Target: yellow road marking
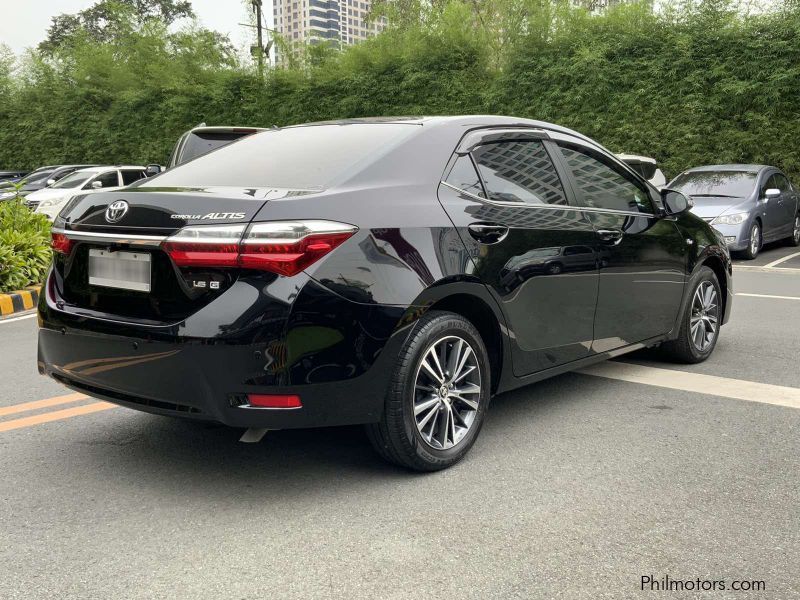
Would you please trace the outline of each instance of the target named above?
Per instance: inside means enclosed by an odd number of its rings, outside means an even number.
[[[96,402],[72,408],[21,418],[3,422],[0,422],[0,432],[10,431],[15,429],[24,428],[40,424],[93,413],[110,409],[117,406],[106,402]]]
[[[0,314],[10,314],[14,312],[13,303],[10,296],[2,294],[0,294]]]
[[[33,302],[31,292],[27,291],[21,291],[20,294],[23,303],[24,309],[29,310],[33,308]]]
[[[67,395],[59,396],[46,399],[28,402],[5,407],[0,407],[0,417],[18,413],[40,409],[78,401],[88,398],[85,394],[73,393]]]

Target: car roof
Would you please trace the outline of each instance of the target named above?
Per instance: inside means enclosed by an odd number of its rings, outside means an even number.
[[[695,167],[686,170],[685,172],[698,172],[721,171],[735,171],[758,172],[764,169],[771,168],[775,168],[768,165],[754,164],[721,164],[717,165],[707,165]]]
[[[146,170],[146,167],[142,166],[134,165],[97,165],[88,167],[76,170],[74,173],[83,173],[96,172],[101,170],[116,169]]]
[[[295,125],[286,127],[308,127],[324,125],[375,124],[405,124],[423,126],[449,127],[454,129],[461,128],[465,132],[471,129],[499,127],[529,127],[548,130],[573,136],[605,151],[613,154],[594,140],[576,131],[552,123],[531,119],[510,116],[494,115],[465,115],[461,116],[395,116],[355,118],[315,122]]]

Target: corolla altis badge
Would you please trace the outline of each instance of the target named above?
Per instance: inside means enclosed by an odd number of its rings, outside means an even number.
[[[245,213],[212,212],[203,215],[195,214],[175,214],[171,215],[171,219],[192,220],[218,220],[241,219],[245,218]]]
[[[119,200],[110,204],[107,208],[105,214],[105,219],[110,223],[115,223],[122,219],[129,209],[129,204],[123,200]]]

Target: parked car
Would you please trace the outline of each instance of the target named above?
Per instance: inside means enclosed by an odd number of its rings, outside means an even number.
[[[26,197],[26,204],[36,212],[46,215],[50,220],[54,220],[60,211],[76,193],[87,192],[93,192],[98,190],[111,191],[131,184],[146,176],[145,167],[141,166],[110,166],[108,167],[94,167],[77,170],[49,187],[30,194]]]
[[[289,127],[262,132],[120,191],[76,197],[53,223],[54,262],[40,302],[39,371],[80,392],[148,412],[216,421],[234,426],[274,429],[365,423],[374,448],[386,459],[417,470],[443,469],[463,457],[478,436],[492,395],[630,351],[660,344],[669,356],[692,363],[709,357],[731,309],[731,262],[723,238],[706,223],[688,212],[689,200],[674,190],[660,192],[593,140],[557,125],[517,118],[480,116],[360,120]],[[575,248],[596,258],[571,261],[569,269],[530,269],[528,259],[538,248],[555,255],[555,248]],[[503,278],[504,269],[520,275],[510,287]]]
[[[666,182],[666,178],[663,172],[654,158],[639,155],[621,154],[617,154],[618,158],[627,164],[640,175],[651,183],[655,187],[659,190],[665,186]]]
[[[222,147],[242,138],[264,130],[260,128],[234,127],[224,126],[208,126],[202,124],[181,135],[173,149],[167,168],[172,168],[218,148]]]
[[[763,165],[730,164],[697,167],[681,173],[669,184],[670,188],[680,191],[691,198],[694,204],[692,211],[711,224],[723,234],[730,251],[741,251],[745,258],[752,259],[756,257],[764,243],[784,239],[793,246],[800,246],[800,196],[785,174],[775,167]]]
[[[20,170],[4,170],[0,172],[0,183],[7,181],[17,181],[23,177],[28,174],[28,171]]]
[[[43,189],[59,181],[64,177],[79,169],[90,167],[96,165],[52,165],[36,169],[23,179],[24,184],[17,194],[15,191],[9,198],[4,198],[0,195],[0,199],[8,199],[18,195],[24,198],[33,192]]]

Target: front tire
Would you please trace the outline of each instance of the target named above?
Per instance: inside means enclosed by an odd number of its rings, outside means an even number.
[[[745,259],[750,260],[755,259],[759,253],[762,243],[761,225],[756,221],[751,227],[749,243],[747,248],[742,254]]]
[[[705,361],[712,353],[716,345],[723,316],[722,303],[723,299],[718,279],[714,271],[703,265],[691,280],[691,295],[682,315],[679,333],[676,339],[662,344],[662,350],[666,358],[677,362],[693,364]]]
[[[483,424],[490,397],[490,373],[488,355],[479,333],[469,321],[457,314],[431,310],[415,326],[399,355],[386,397],[382,421],[366,426],[368,437],[378,453],[388,461],[417,471],[435,471],[450,467],[464,457],[474,443]]]

